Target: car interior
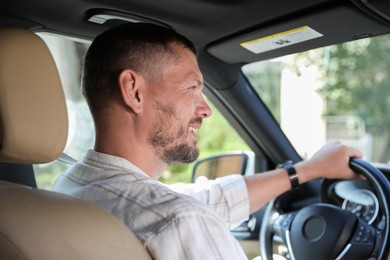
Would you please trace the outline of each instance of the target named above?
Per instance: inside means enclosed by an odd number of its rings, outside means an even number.
[[[306,63],[324,62],[317,66],[333,69],[329,56],[334,54],[329,46],[352,46],[359,57],[369,46],[370,39],[386,42],[390,32],[390,3],[384,0],[300,0],[296,1],[276,0],[272,1],[166,0],[157,1],[117,0],[108,1],[52,0],[15,0],[1,5],[0,17],[0,259],[151,259],[150,255],[127,227],[105,210],[92,203],[53,192],[48,188],[41,188],[38,169],[47,167],[50,174],[59,162],[68,166],[78,160],[78,156],[68,154],[70,140],[80,132],[88,132],[88,138],[93,139],[93,130],[85,130],[71,122],[81,114],[77,104],[68,101],[68,95],[76,95],[65,87],[70,84],[78,91],[80,75],[76,73],[76,80],[69,83],[62,76],[61,71],[69,69],[60,62],[73,59],[80,65],[86,48],[97,35],[111,27],[128,22],[148,22],[171,28],[192,40],[198,51],[198,61],[205,80],[204,94],[244,141],[250,151],[220,153],[196,162],[189,182],[195,182],[198,175],[213,178],[236,172],[246,175],[273,169],[280,163],[289,160],[295,163],[310,157],[312,146],[318,145],[309,137],[319,135],[322,142],[340,138],[363,151],[367,160],[351,160],[350,167],[366,180],[346,181],[315,180],[279,196],[231,231],[250,259],[260,256],[264,259],[390,259],[390,164],[390,150],[385,138],[388,131],[386,108],[390,106],[390,86],[384,85],[385,90],[376,95],[386,97],[383,104],[365,94],[355,107],[363,107],[367,104],[378,104],[378,108],[359,117],[347,113],[337,116],[318,114],[327,121],[319,123],[306,114],[298,112],[292,117],[289,113],[301,103],[313,104],[317,97],[297,90],[303,84],[296,80],[292,89],[277,94],[292,106],[274,112],[273,99],[259,91],[268,83],[268,92],[276,91],[272,70],[278,66],[281,59],[305,52],[324,48],[323,56],[302,56]],[[369,78],[360,71],[356,73],[359,62],[342,63],[341,59],[336,62],[335,74],[341,74],[341,68],[349,69],[343,86],[356,77],[357,84],[369,88],[365,81],[386,82],[385,71],[390,71],[389,67]],[[81,55],[75,58],[62,51],[52,52],[52,35],[74,42],[72,51]],[[213,174],[199,172],[221,160],[231,163],[230,156],[240,157],[238,164]],[[339,109],[332,100],[348,94],[348,91],[333,92],[327,96],[331,102],[319,106]],[[251,78],[253,68],[262,68],[271,63],[262,77],[269,80],[256,83],[257,78]],[[371,115],[379,113],[382,125],[370,124]],[[344,138],[343,131],[352,125],[356,131]],[[370,60],[371,65],[377,70],[383,69],[378,60]],[[306,142],[305,150],[295,141],[298,137]],[[380,128],[381,138],[369,136]],[[288,133],[286,125],[291,125],[295,132]],[[387,60],[386,53],[381,52],[380,59]],[[281,84],[293,80],[281,77]],[[326,128],[326,132],[318,131],[317,125]],[[304,72],[293,65],[297,75]],[[382,157],[375,155],[378,150],[384,151]],[[345,57],[353,56],[347,51]],[[88,145],[81,148],[86,152]],[[306,110],[316,110],[314,106]]]

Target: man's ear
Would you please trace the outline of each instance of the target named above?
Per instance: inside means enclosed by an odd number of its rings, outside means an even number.
[[[142,112],[143,99],[142,94],[142,88],[145,82],[140,74],[132,70],[126,69],[121,72],[119,76],[118,81],[122,98],[125,104],[130,108],[136,113]]]

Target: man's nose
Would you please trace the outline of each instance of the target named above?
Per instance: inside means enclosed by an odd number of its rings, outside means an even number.
[[[212,111],[210,107],[207,103],[205,99],[203,94],[201,94],[200,99],[197,106],[196,111],[196,115],[202,118],[208,118],[212,115]]]

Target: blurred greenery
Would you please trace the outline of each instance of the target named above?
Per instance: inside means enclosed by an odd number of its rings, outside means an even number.
[[[282,66],[281,62],[259,62],[248,66],[244,66],[243,71],[248,80],[256,91],[257,93],[261,93],[261,98],[271,111],[277,121],[280,122],[281,114],[280,94],[281,76]]]
[[[366,137],[372,140],[371,148],[366,148],[370,151],[370,160],[386,163],[390,161],[390,116],[386,115],[390,104],[390,60],[383,55],[390,52],[390,37],[384,35],[340,44],[296,54],[271,61],[259,62],[244,66],[243,70],[246,76],[256,91],[261,94],[262,99],[279,122],[280,120],[280,81],[282,73],[286,68],[294,72],[299,76],[304,75],[302,69],[313,65],[317,67],[319,72],[316,76],[316,80],[322,85],[317,91],[325,102],[323,116],[343,116],[347,118],[355,118],[364,124]]]
[[[47,164],[39,164],[33,165],[34,170],[37,184],[38,187],[42,189],[51,190],[52,187],[57,177],[67,169],[67,168],[71,166],[59,161],[54,161],[54,162]]]
[[[388,80],[390,77],[390,59],[384,58],[383,54],[390,52],[390,37],[379,37],[333,46],[329,50],[330,59],[327,68],[326,78],[332,80],[327,80],[320,92],[323,97],[327,100],[327,114],[332,115],[343,111],[348,114],[352,114],[365,119],[366,130],[375,135],[380,134],[387,134],[390,127],[390,118],[387,114],[390,103],[390,83]]]
[[[379,140],[383,147],[383,151],[378,152],[379,148],[375,148],[373,160],[381,162],[388,162],[390,158],[390,137],[389,133],[390,125],[390,116],[387,115],[390,102],[390,83],[388,79],[390,78],[390,60],[383,55],[390,52],[390,38],[385,36],[359,40],[329,47],[324,50],[323,57],[328,57],[320,60],[325,72],[323,76],[323,80],[324,84],[319,93],[326,101],[326,108],[325,115],[336,115],[343,114],[356,116],[364,120],[366,130],[375,140]]]

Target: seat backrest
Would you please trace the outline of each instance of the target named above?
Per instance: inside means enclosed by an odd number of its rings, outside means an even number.
[[[0,259],[57,259],[151,259],[139,241],[124,224],[102,208],[91,203],[53,192],[36,189],[5,181],[0,181]],[[46,163],[55,160],[63,151],[67,138],[68,120],[65,100],[58,72],[53,59],[47,47],[40,37],[29,31],[20,29],[0,28],[0,162],[20,164]]]

